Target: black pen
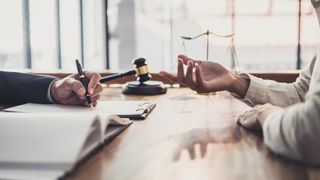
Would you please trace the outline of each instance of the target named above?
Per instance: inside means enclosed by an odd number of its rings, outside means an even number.
[[[76,64],[79,77],[80,82],[82,83],[85,88],[86,92],[85,94],[86,96],[87,101],[91,108],[93,109],[93,105],[90,94],[89,95],[88,88],[88,83],[85,75],[82,69],[81,65],[77,59],[76,60]]]

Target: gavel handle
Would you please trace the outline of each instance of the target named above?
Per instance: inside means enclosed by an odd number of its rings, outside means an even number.
[[[123,73],[114,74],[109,76],[103,77],[100,79],[100,83],[104,83],[115,79],[128,76],[135,75],[136,73],[136,71],[134,70],[133,70]]]

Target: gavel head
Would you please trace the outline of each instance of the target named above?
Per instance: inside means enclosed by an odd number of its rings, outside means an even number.
[[[151,79],[151,75],[149,73],[148,67],[146,63],[145,64],[146,59],[142,58],[139,58],[135,59],[131,62],[135,65],[134,66],[136,72],[137,80],[138,81],[141,83],[145,82]]]

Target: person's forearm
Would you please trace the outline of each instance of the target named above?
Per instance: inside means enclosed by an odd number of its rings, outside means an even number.
[[[314,58],[308,66],[303,69],[297,79],[294,83],[282,83],[270,80],[261,79],[248,74],[240,74],[239,76],[245,79],[250,79],[249,86],[244,92],[243,88],[240,92],[239,89],[241,90],[241,83],[235,83],[235,93],[239,94],[247,104],[252,105],[262,104],[269,103],[276,106],[285,107],[292,105],[296,103],[302,102],[305,100],[305,96],[308,91],[311,78],[312,71],[316,60]],[[241,93],[245,92],[244,97]]]
[[[235,74],[234,79],[234,83],[232,83],[232,85],[229,90],[229,92],[237,94],[240,98],[244,98],[246,94],[250,84],[250,80],[248,79],[243,78],[239,76],[236,76]]]
[[[319,139],[320,133],[320,122],[318,117],[320,110],[319,111],[320,103],[320,85],[316,85],[318,86],[316,92],[310,96],[305,103],[297,104],[286,109],[282,111],[277,112],[270,115],[263,124],[263,131],[264,141],[269,148],[274,152],[282,155],[291,159],[302,161],[309,164],[313,164],[320,165],[320,153],[319,155],[320,147]]]
[[[241,74],[237,81],[235,81],[233,88],[229,91],[238,95],[245,102],[249,105],[252,106],[260,104],[270,103],[270,104],[282,107],[286,107],[288,106],[302,101],[301,97],[305,94],[305,90],[308,86],[307,80],[303,81],[300,79],[296,82],[292,84],[284,83],[280,83],[275,81],[258,78],[248,74]]]
[[[0,80],[1,84],[0,89],[0,103],[9,104],[19,104],[31,102],[32,103],[50,103],[47,98],[48,88],[50,84],[55,78],[53,77],[35,75],[23,73],[9,72],[0,71]]]

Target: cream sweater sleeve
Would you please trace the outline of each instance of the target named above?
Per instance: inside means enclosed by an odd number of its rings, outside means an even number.
[[[315,57],[308,66],[302,70],[299,76],[295,82],[290,84],[286,83],[281,83],[274,81],[270,80],[266,80],[259,78],[246,74],[241,74],[242,77],[250,79],[250,84],[246,94],[243,100],[253,107],[253,105],[269,103],[277,106],[286,107],[292,105],[296,103],[302,102],[305,100],[305,96],[308,91],[312,73],[315,62]]]
[[[320,120],[319,116],[320,112],[320,79],[318,79],[316,84],[312,92],[307,97],[306,102],[296,104],[281,111],[273,113],[268,116],[263,126],[263,131],[264,141],[267,146],[274,152],[280,154],[289,158],[302,161],[306,163],[313,164],[320,164],[320,143],[319,139],[320,135]]]

